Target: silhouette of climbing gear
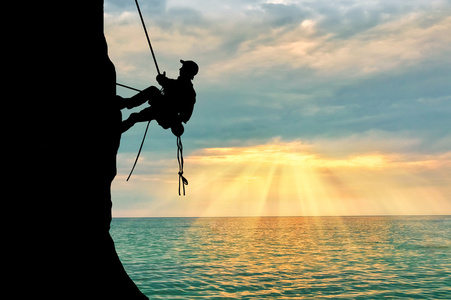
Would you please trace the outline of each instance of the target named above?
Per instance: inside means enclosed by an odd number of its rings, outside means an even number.
[[[122,104],[121,107],[133,108],[142,104],[147,100],[151,106],[138,113],[132,113],[127,120],[123,121],[122,132],[125,132],[137,122],[148,121],[141,144],[132,168],[127,178],[129,180],[135,168],[144,144],[148,129],[151,120],[155,119],[159,125],[166,129],[170,127],[172,132],[177,138],[177,158],[179,166],[179,195],[181,195],[181,187],[183,187],[183,195],[185,195],[185,185],[188,185],[188,181],[183,175],[183,148],[181,136],[184,132],[184,127],[181,122],[186,123],[191,117],[196,99],[196,94],[192,86],[191,81],[198,72],[199,68],[195,62],[191,61],[180,60],[183,66],[180,69],[180,77],[176,80],[167,78],[165,71],[161,75],[158,65],[141,11],[138,1],[135,2],[146,38],[151,52],[158,75],[156,79],[162,87],[160,90],[152,86],[142,91],[122,84],[116,83],[119,86],[140,92]]]

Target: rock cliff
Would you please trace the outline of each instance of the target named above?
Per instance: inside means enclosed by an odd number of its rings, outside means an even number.
[[[7,43],[10,51],[5,55],[12,65],[8,65],[9,88],[15,93],[7,99],[13,100],[11,138],[8,142],[9,158],[16,160],[8,178],[12,216],[8,220],[13,228],[8,243],[13,264],[6,269],[7,276],[14,284],[15,291],[24,297],[11,297],[17,299],[42,296],[47,299],[146,299],[127,275],[116,253],[109,231],[111,216],[111,204],[110,185],[116,174],[116,154],[119,146],[121,114],[114,101],[116,91],[114,66],[108,57],[107,48],[103,32],[103,0],[83,0],[79,1],[22,1],[11,10],[15,15]]]

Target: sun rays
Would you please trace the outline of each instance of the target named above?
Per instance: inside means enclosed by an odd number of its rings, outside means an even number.
[[[185,174],[189,181],[186,197],[179,197],[177,193],[176,163],[171,160],[157,161],[155,157],[146,158],[145,153],[138,172],[130,183],[125,182],[124,175],[120,173],[115,181],[113,195],[127,195],[127,209],[115,200],[116,216],[134,214],[139,211],[139,216],[316,216],[430,214],[442,214],[451,213],[449,197],[451,190],[448,183],[451,176],[451,153],[446,153],[435,157],[420,154],[402,155],[398,153],[361,151],[351,156],[334,156],[329,152],[321,151],[321,145],[308,143],[297,140],[285,142],[278,139],[273,139],[265,144],[241,147],[207,148],[195,152],[185,158]]]
[[[427,183],[421,174],[425,169],[433,168],[441,161],[428,158],[424,160],[419,159],[413,160],[394,154],[366,153],[344,158],[326,157],[313,153],[312,147],[299,141],[285,142],[276,139],[267,144],[248,147],[226,148],[207,148],[189,157],[186,162],[196,168],[192,177],[192,182],[202,181],[201,187],[194,189],[195,197],[205,197],[205,191],[209,196],[207,204],[203,209],[203,214],[208,216],[225,215],[259,216],[272,215],[280,216],[299,215],[324,215],[421,214],[425,206],[422,202],[427,201],[428,213],[440,213],[440,210],[449,209],[443,189]]]

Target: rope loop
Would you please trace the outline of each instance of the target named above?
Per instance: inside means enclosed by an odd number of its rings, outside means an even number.
[[[177,158],[179,166],[179,173],[178,171],[179,179],[179,196],[181,196],[181,187],[183,187],[183,194],[185,197],[185,185],[188,185],[188,181],[183,175],[184,160],[183,157],[183,147],[182,143],[181,138],[180,136],[177,136]]]

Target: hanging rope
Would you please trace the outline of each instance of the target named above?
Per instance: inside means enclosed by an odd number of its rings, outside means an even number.
[[[139,4],[137,0],[135,0],[135,2],[140,18],[145,34],[155,65],[156,69],[159,75],[160,75],[160,73],[157,61],[154,53],[148,33],[146,27],[140,8]],[[139,158],[147,133],[150,122],[151,121],[148,121],[144,135],[138,152],[132,168],[127,178],[127,182],[128,181],[132,174]],[[127,88],[131,88],[130,87],[119,84],[116,85],[122,86]]]
[[[185,197],[185,185],[188,185],[188,181],[187,180],[183,175],[184,160],[183,157],[183,147],[182,143],[181,138],[179,135],[177,138],[177,156],[179,167],[179,173],[178,171],[179,179],[179,197],[181,194],[181,184],[183,187],[183,194]]]
[[[136,165],[144,143],[150,123],[150,120],[147,124],[145,131],[144,136],[141,143],[140,147],[135,160],[132,168],[128,176],[126,181],[129,181],[129,179],[131,176],[134,170]]]

